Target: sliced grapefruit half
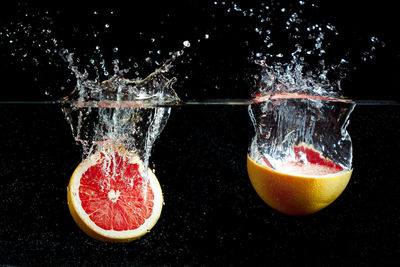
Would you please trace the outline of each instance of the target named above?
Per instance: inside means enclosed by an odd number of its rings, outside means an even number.
[[[322,152],[315,150],[313,146],[303,143],[293,147],[297,161],[290,161],[277,166],[275,170],[267,161],[262,165],[257,162],[248,155],[247,160],[247,164],[248,174],[252,185],[257,193],[268,205],[282,213],[290,215],[304,215],[314,213],[328,206],[339,197],[346,187],[352,174],[352,170],[346,170],[328,158],[322,156]],[[301,156],[306,159],[306,163],[300,160]]]
[[[161,187],[154,173],[149,168],[147,174],[147,182],[144,176],[144,168],[143,163],[138,156],[127,153],[121,154],[117,152],[110,154],[110,152],[103,153],[97,152],[78,165],[70,180],[67,196],[70,213],[77,224],[86,234],[100,241],[113,242],[128,242],[136,239],[149,232],[159,219],[163,204],[163,197]],[[113,156],[114,160],[109,160],[109,156]]]

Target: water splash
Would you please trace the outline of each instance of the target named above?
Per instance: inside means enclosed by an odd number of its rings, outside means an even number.
[[[255,135],[249,148],[249,155],[259,164],[279,170],[284,168],[289,163],[299,166],[312,164],[315,159],[310,159],[308,153],[314,154],[321,162],[332,167],[330,171],[343,170],[349,171],[352,167],[352,144],[351,139],[346,129],[349,123],[349,116],[355,105],[351,100],[345,99],[342,95],[341,80],[345,77],[347,60],[342,56],[337,62],[337,56],[331,56],[332,48],[332,41],[339,33],[334,25],[330,23],[310,22],[303,18],[305,2],[300,0],[298,8],[292,8],[279,5],[265,5],[261,12],[236,7],[233,10],[257,17],[260,23],[255,27],[255,31],[263,40],[263,50],[253,53],[252,60],[261,67],[261,72],[256,78],[256,85],[252,93],[253,101],[248,110],[255,129]],[[276,16],[287,19],[272,20]]]
[[[143,162],[143,174],[147,186],[147,176],[151,151],[154,143],[166,124],[171,111],[171,107],[157,107],[161,104],[176,103],[180,101],[172,86],[176,81],[176,77],[168,78],[167,76],[175,60],[184,53],[184,48],[190,46],[189,42],[185,40],[183,49],[176,52],[158,68],[144,79],[137,78],[133,79],[126,78],[129,70],[119,68],[118,61],[114,61],[113,74],[106,80],[99,83],[99,77],[89,80],[87,71],[80,72],[74,61],[74,55],[66,50],[62,50],[61,54],[68,63],[68,67],[75,75],[77,83],[71,94],[64,98],[63,111],[71,127],[75,140],[82,144],[84,159],[100,151],[105,157],[103,166],[106,173],[117,173],[108,169],[116,167],[119,156],[130,157],[137,155]],[[102,64],[99,69],[105,70]]]
[[[277,169],[279,170],[284,164],[290,162],[298,164],[312,164],[312,160],[297,152],[301,147],[319,154],[324,160],[331,162],[343,169],[349,171],[352,167],[352,142],[350,136],[346,130],[349,123],[349,116],[355,106],[354,101],[337,98],[333,98],[314,96],[296,93],[281,93],[265,98],[261,102],[256,102],[250,105],[248,110],[255,129],[255,135],[249,148],[249,155],[257,162],[262,165]]]
[[[163,107],[180,101],[173,87],[177,79],[173,75],[171,70],[176,60],[184,54],[184,49],[190,47],[190,41],[184,41],[182,49],[169,53],[169,59],[163,62],[165,55],[158,46],[158,41],[163,39],[163,35],[143,35],[142,32],[133,31],[128,35],[119,35],[121,31],[115,21],[117,11],[106,9],[89,11],[77,10],[87,16],[84,27],[78,17],[70,22],[69,13],[59,10],[34,8],[27,5],[18,7],[16,16],[0,30],[0,44],[5,44],[11,55],[22,66],[31,60],[42,73],[48,62],[46,77],[53,79],[48,89],[41,81],[41,89],[47,97],[57,98],[61,95],[65,96],[67,90],[73,89],[63,100],[62,109],[71,128],[75,140],[82,144],[82,158],[84,159],[98,152],[105,156],[104,165],[105,171],[118,165],[116,153],[125,157],[138,156],[143,162],[143,176],[147,178],[147,174],[152,146],[168,120],[171,111],[171,107]],[[131,56],[123,55],[132,47],[124,46],[131,37],[136,41]],[[62,25],[64,16],[68,16],[68,24]],[[66,73],[65,62],[71,74],[66,78]],[[142,79],[144,73],[151,73]],[[52,75],[55,71],[60,76]]]

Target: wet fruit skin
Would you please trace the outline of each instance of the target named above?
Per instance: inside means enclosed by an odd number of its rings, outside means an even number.
[[[105,242],[129,242],[139,238],[145,234],[131,238],[111,239],[101,235],[97,233],[85,224],[82,220],[78,215],[75,208],[72,207],[73,204],[72,197],[71,182],[70,182],[67,189],[67,198],[69,210],[75,222],[81,230],[87,234],[89,236],[97,240]]]
[[[343,172],[337,175],[326,177],[304,177],[281,173],[269,168],[260,165],[255,162],[247,155],[247,167],[250,180],[253,187],[257,193],[269,206],[282,213],[289,215],[305,215],[314,213],[326,207],[339,197],[339,195],[343,192],[349,181],[353,170],[347,172]]]
[[[73,219],[80,229],[84,232],[89,236],[97,240],[105,242],[120,243],[130,242],[139,238],[146,234],[148,232],[144,232],[131,238],[127,238],[126,236],[120,238],[116,237],[111,238],[111,237],[104,236],[96,232],[85,223],[80,217],[77,212],[77,208],[74,205],[74,201],[72,201],[73,196],[72,189],[71,191],[73,179],[71,178],[70,182],[67,189],[67,201],[69,210],[71,215]],[[159,218],[161,213],[161,209],[160,212],[155,218],[153,222],[149,227],[151,229],[155,225]],[[72,176],[74,178],[75,174],[80,167],[82,162],[75,170]],[[161,202],[163,202],[162,192],[160,190]],[[160,186],[157,180],[156,181],[158,187]]]

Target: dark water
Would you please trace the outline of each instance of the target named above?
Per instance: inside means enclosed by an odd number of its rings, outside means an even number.
[[[164,192],[165,204],[159,221],[149,234],[130,244],[105,244],[87,237],[75,224],[68,211],[66,195],[66,188],[73,170],[81,160],[81,149],[74,141],[58,105],[0,105],[0,145],[1,149],[0,198],[0,260],[1,264],[20,265],[124,265],[229,265],[302,264],[349,265],[387,265],[399,263],[399,204],[398,161],[400,111],[397,106],[358,106],[353,112],[348,130],[352,137],[354,150],[353,175],[348,186],[338,200],[322,211],[307,217],[288,217],[272,210],[258,197],[250,184],[246,171],[246,153],[253,131],[245,106],[210,106],[206,108],[196,106],[173,108],[168,124],[155,144],[151,160]]]

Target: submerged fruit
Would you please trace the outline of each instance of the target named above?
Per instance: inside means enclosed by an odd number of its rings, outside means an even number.
[[[324,208],[333,202],[343,191],[347,185],[352,174],[352,170],[348,171],[328,159],[324,158],[321,153],[304,144],[294,147],[296,158],[301,152],[306,160],[306,164],[300,161],[293,161],[284,163],[274,169],[266,162],[266,166],[260,165],[248,156],[247,161],[248,174],[252,184],[258,195],[271,207],[285,214],[292,215],[304,215],[314,213]]]
[[[146,234],[156,223],[161,213],[163,202],[161,187],[156,177],[149,168],[147,175],[147,182],[144,176],[144,168],[143,163],[138,156],[134,156],[127,153],[121,154],[117,153],[113,154],[98,152],[85,160],[77,167],[72,176],[68,188],[68,206],[74,220],[85,233],[98,240],[112,242],[129,242]]]

